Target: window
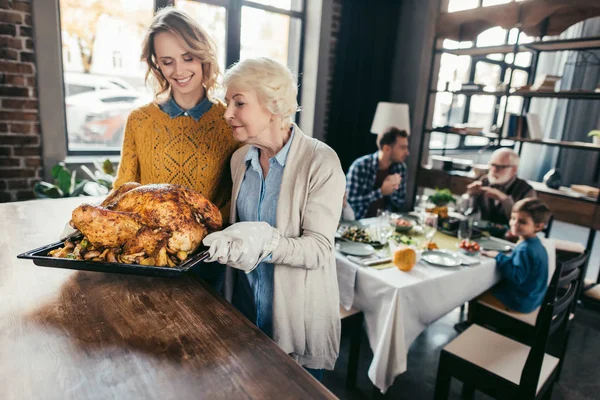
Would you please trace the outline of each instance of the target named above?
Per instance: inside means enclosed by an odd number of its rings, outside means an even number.
[[[121,54],[119,51],[114,51],[113,54],[113,68],[118,69],[122,68],[123,64]]]
[[[207,32],[215,41],[219,55],[219,66],[223,72],[226,67],[226,47],[227,39],[226,35],[227,29],[227,14],[226,7],[207,4],[191,0],[180,0],[175,3],[176,7],[182,9],[193,17]]]
[[[301,73],[301,38],[304,19],[303,0],[260,0],[250,1],[208,0],[204,1],[195,0],[60,0],[60,22],[65,94],[65,112],[67,127],[67,154],[119,154],[126,119],[132,110],[152,100],[154,92],[145,84],[146,64],[140,61],[142,41],[156,9],[162,7],[167,3],[185,11],[203,27],[216,43],[221,70],[241,59],[260,56],[269,56],[287,65],[297,74]]]
[[[454,12],[477,8],[479,4],[479,0],[449,0],[448,9],[448,13]]]
[[[116,152],[120,148],[125,122],[130,111],[143,103],[151,100],[152,94],[145,86],[144,80],[145,72],[144,66],[139,61],[142,41],[153,14],[154,2],[145,0],[107,0],[103,1],[81,0],[60,0],[60,18],[63,48],[63,63],[65,95],[65,111],[67,126],[68,150],[70,154],[93,151],[98,152]]]
[[[522,113],[523,97],[501,95],[513,89],[528,85],[532,56],[531,52],[460,55],[442,52],[440,62],[432,123],[432,127],[466,125],[471,128],[480,128],[485,133],[494,133],[501,132],[505,112]],[[480,33],[474,42],[461,42],[445,39],[442,45],[444,49],[466,49],[474,47],[480,48],[527,43],[535,40],[516,29],[507,30],[497,25]],[[478,148],[489,144],[489,139],[485,137],[469,136],[456,136],[451,140],[443,140],[440,133],[433,132],[430,138],[430,149]],[[453,12],[508,3],[514,0],[449,0],[447,12]],[[461,90],[460,94],[449,93]],[[459,138],[459,143],[454,142]]]

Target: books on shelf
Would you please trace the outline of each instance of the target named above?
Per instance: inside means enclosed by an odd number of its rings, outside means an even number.
[[[543,134],[538,114],[533,113],[529,113],[524,116],[507,112],[505,116],[502,135],[503,138],[517,138],[526,139],[543,140]]]
[[[527,138],[527,122],[525,117],[515,114],[507,112],[504,117],[502,137],[507,139],[514,138]]]
[[[530,88],[530,91],[549,92],[554,92],[557,84],[557,82],[562,78],[559,76],[544,74],[542,74],[536,78],[533,84]]]
[[[582,185],[572,184],[571,186],[571,190],[581,193],[589,197],[597,198],[600,194],[600,189],[590,186],[586,185]]]
[[[466,84],[462,84],[460,88],[460,91],[483,91],[484,87],[484,85],[475,83],[464,83]]]
[[[530,139],[539,140],[543,140],[544,137],[539,118],[538,114],[532,113],[527,113],[526,118],[527,128]]]

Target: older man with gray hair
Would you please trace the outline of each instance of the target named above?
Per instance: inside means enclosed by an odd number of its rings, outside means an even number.
[[[473,201],[475,207],[481,214],[481,218],[497,224],[508,224],[510,219],[512,208],[515,202],[528,197],[537,197],[534,189],[524,180],[517,177],[519,158],[518,154],[512,150],[507,148],[502,148],[493,152],[489,164],[489,170],[487,175],[482,179],[471,183],[467,188],[467,193]]]

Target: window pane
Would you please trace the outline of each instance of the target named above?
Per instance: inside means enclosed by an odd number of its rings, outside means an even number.
[[[464,141],[465,146],[473,146],[480,147],[485,146],[489,143],[489,139],[485,137],[467,136],[465,138],[465,143]]]
[[[240,59],[252,58],[264,56],[272,58],[290,67],[295,74],[299,69],[300,27],[300,20],[296,18],[292,18],[286,15],[272,13],[262,10],[249,7],[242,7],[241,43]]]
[[[223,7],[206,4],[191,0],[177,0],[176,7],[185,11],[208,33],[215,42],[217,47],[219,65],[221,72],[225,72],[226,64],[225,58],[226,56],[226,21],[227,17],[225,8]]]
[[[453,12],[471,9],[478,7],[478,0],[449,0],[448,8],[448,12]]]
[[[302,11],[302,0],[252,0],[253,3],[256,3],[270,6],[286,10],[297,11]]]
[[[507,108],[507,112],[512,113],[519,114],[520,116],[522,108],[523,104],[523,98],[518,96],[510,96],[508,100]]]
[[[504,55],[503,54],[495,53],[494,54],[490,54],[486,55],[486,59],[487,58],[492,60],[501,61],[504,59]]]
[[[429,149],[442,149],[444,148],[449,149],[453,149],[457,148],[460,142],[460,136],[458,135],[447,134],[435,132],[431,132],[430,140]]]
[[[520,70],[515,70],[514,69],[512,78],[511,87],[518,88],[526,85],[527,83],[528,76],[527,72]]]
[[[516,55],[515,61],[515,65],[522,67],[529,67],[529,66],[531,62],[532,54],[529,52],[521,52]]]
[[[448,49],[462,49],[469,48],[473,46],[473,42],[471,41],[464,41],[460,42],[449,39],[444,39],[443,42],[442,47]]]
[[[469,78],[470,64],[471,59],[470,56],[457,56],[445,53],[441,54],[440,68],[438,78],[438,90],[446,90],[446,85],[448,82],[448,90],[459,90],[460,84],[467,83]]]
[[[488,46],[492,46],[505,44],[506,36],[506,30],[499,27],[495,27],[487,30],[478,35],[476,42],[476,46],[481,47]]]
[[[452,125],[463,123],[463,119],[466,97],[463,95],[453,95],[450,93],[437,93],[434,107],[433,122],[432,120],[433,127],[442,127],[447,125],[454,126]],[[450,106],[452,101],[452,107]]]
[[[496,127],[501,127],[503,123],[505,115],[506,109],[507,98],[506,96],[502,96],[500,102],[498,116],[496,125],[498,126]]]
[[[515,44],[517,41],[519,30],[516,28],[514,28],[509,31],[508,44]]]
[[[484,7],[502,4],[508,3],[512,1],[513,0],[483,0],[482,2],[482,6]]]
[[[494,96],[482,95],[475,95],[471,97],[469,113],[468,124],[472,126],[480,127],[485,131],[489,131],[493,122],[494,113],[496,100]]]
[[[65,109],[69,151],[78,150],[116,150],[120,149],[125,123],[130,110],[152,100],[152,94],[145,84],[144,80],[146,69],[145,64],[140,61],[141,45],[147,28],[151,22],[154,6],[154,0],[106,0],[101,2],[65,0],[60,0],[61,31],[65,94]]]
[[[495,91],[498,84],[499,84],[501,72],[501,67],[497,65],[483,62],[477,62],[476,67],[474,81],[476,83],[484,85],[484,90],[491,91]]]

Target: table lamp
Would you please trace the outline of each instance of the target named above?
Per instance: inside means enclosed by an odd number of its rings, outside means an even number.
[[[379,102],[376,111],[375,116],[370,131],[374,134],[382,133],[385,129],[392,126],[405,131],[410,135],[410,129],[409,108],[408,104],[393,103],[387,102]]]

